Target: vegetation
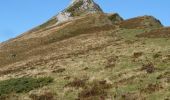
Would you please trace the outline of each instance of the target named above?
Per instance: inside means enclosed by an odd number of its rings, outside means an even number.
[[[104,99],[113,100],[169,100],[170,96],[170,78],[169,80],[170,72],[170,49],[169,28],[160,28],[155,30],[155,27],[163,27],[156,22],[146,17],[142,18],[141,17],[118,23],[115,25],[111,23],[107,16],[96,14],[91,15],[87,15],[82,18],[69,22],[46,31],[45,29],[43,34],[47,36],[41,37],[40,35],[34,38],[40,32],[30,33],[22,37],[16,42],[11,41],[8,45],[4,44],[5,46],[0,53],[0,66],[6,66],[8,65],[16,67],[5,68],[0,70],[0,77],[3,81],[5,78],[16,77],[27,74],[38,76],[52,76],[56,80],[50,86],[51,79],[44,79],[47,81],[31,78],[11,79],[0,82],[0,91],[1,95],[7,94],[18,93],[19,97],[26,97],[35,100],[44,100],[41,98],[49,99],[73,100],[77,99],[84,100],[106,100]],[[11,49],[12,53],[17,55],[11,59],[7,58],[11,53],[7,51]],[[27,36],[33,36],[31,40],[27,39]],[[44,88],[39,88],[46,85],[49,85]],[[29,49],[27,44],[31,45]],[[22,47],[23,44],[27,46]],[[4,65],[3,62],[7,62]]]
[[[86,18],[80,19],[79,19],[75,21],[71,24],[66,26],[65,29],[60,30],[56,31],[55,30],[52,34],[52,37],[51,35],[45,38],[49,38],[47,39],[46,39],[42,42],[45,44],[53,43],[59,41],[70,38],[76,36],[83,34],[87,34],[94,33],[97,31],[99,32],[112,30],[116,28],[114,27],[116,26],[108,24],[108,22],[110,22],[108,18],[107,17],[107,16],[101,14],[101,15],[95,14],[97,15],[91,15],[84,17]],[[86,19],[89,19],[87,22]],[[97,22],[94,24],[92,23]],[[95,18],[97,17],[98,19]],[[82,25],[83,22],[83,27]],[[99,19],[101,20],[98,20]]]
[[[29,96],[32,100],[54,100],[54,94],[50,92],[46,92],[40,95],[32,94]]]
[[[33,78],[29,77],[28,78],[24,77],[22,78],[12,79],[1,81],[0,82],[0,95],[4,95],[12,93],[19,93],[28,92],[34,89],[42,87],[46,85],[47,85],[53,81],[53,79],[49,77],[39,78],[35,79],[37,78]]]
[[[57,23],[57,19],[55,18],[53,18],[51,19],[45,23],[39,26],[39,28],[43,29],[44,28],[49,27],[47,26],[53,25]]]
[[[160,38],[158,37],[162,38],[160,37],[165,38],[169,38],[170,36],[170,28],[168,27],[166,28],[160,28],[152,30],[153,31],[146,32],[142,34],[137,35],[137,37],[141,37],[154,38]]]
[[[42,30],[46,30],[47,27],[54,25],[57,23],[57,19],[55,18],[53,18],[49,20],[41,25],[37,27],[30,31],[32,32]]]
[[[108,91],[107,90],[111,88],[111,84],[108,84],[105,80],[101,81],[95,80],[91,82],[86,84],[82,91],[80,92],[78,97],[79,97],[80,100],[83,99],[95,100],[98,99],[105,99],[106,95],[107,97],[107,93]]]
[[[140,17],[134,18],[127,20],[123,21],[120,23],[119,24],[121,28],[133,29],[138,28],[138,29],[149,28],[161,28],[162,26],[159,20],[158,20],[151,16],[143,16],[145,17]]]

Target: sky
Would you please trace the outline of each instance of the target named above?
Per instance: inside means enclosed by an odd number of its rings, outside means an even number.
[[[58,13],[69,5],[71,0],[0,0],[0,42],[2,42],[15,37],[31,29],[36,26],[40,25],[46,21],[50,18]],[[155,17],[161,21],[163,25],[168,26],[170,26],[170,9],[169,4],[170,6],[170,0],[93,0],[98,3],[103,10],[104,12],[111,13],[118,13],[125,19],[127,19],[139,16],[147,15],[151,15]]]

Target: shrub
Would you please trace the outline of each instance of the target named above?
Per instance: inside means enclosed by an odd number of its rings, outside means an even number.
[[[140,58],[138,57],[142,56],[143,52],[134,52],[133,57],[136,58]]]
[[[111,84],[109,84],[104,80],[105,81],[100,81],[94,80],[94,81],[88,84],[86,84],[86,85],[83,89],[79,94],[78,96],[80,100],[84,99],[88,99],[90,100],[93,99],[91,100],[95,99],[97,100],[98,99],[102,99],[103,100],[107,95],[107,90],[111,88]]]
[[[148,73],[153,73],[154,72],[156,68],[154,67],[153,63],[149,63],[147,64],[143,64],[143,68],[142,66],[141,70],[144,70]]]
[[[158,58],[162,55],[158,53],[157,53],[153,55],[153,58]]]
[[[0,96],[3,95],[9,94],[12,93],[17,93],[28,92],[34,89],[45,86],[46,85],[47,85],[53,81],[53,79],[49,77],[39,78],[23,77],[21,78],[12,79],[1,81],[0,82]]]

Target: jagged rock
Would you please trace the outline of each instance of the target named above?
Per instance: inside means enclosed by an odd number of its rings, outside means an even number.
[[[66,9],[64,11],[72,13],[74,15],[78,15],[76,14],[80,15],[86,13],[102,12],[103,12],[101,8],[98,6],[100,5],[98,5],[92,0],[73,0],[73,1],[70,6]]]
[[[74,19],[73,18],[72,16],[71,18],[71,13],[65,12],[61,13],[59,13],[56,17],[58,21],[57,23],[65,22],[66,21]]]

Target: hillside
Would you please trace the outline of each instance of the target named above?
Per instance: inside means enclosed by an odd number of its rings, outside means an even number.
[[[74,0],[74,2],[67,8],[57,15],[53,17],[43,24],[29,31],[24,33],[17,37],[9,40],[0,44],[0,100],[169,100],[170,98],[170,27],[164,27],[161,22],[152,16],[141,16],[125,20],[117,13],[110,14],[104,13],[98,5],[92,0]],[[72,6],[73,11],[78,12],[78,14],[70,14],[66,18],[67,20],[59,20],[58,17],[60,14],[67,13]]]

